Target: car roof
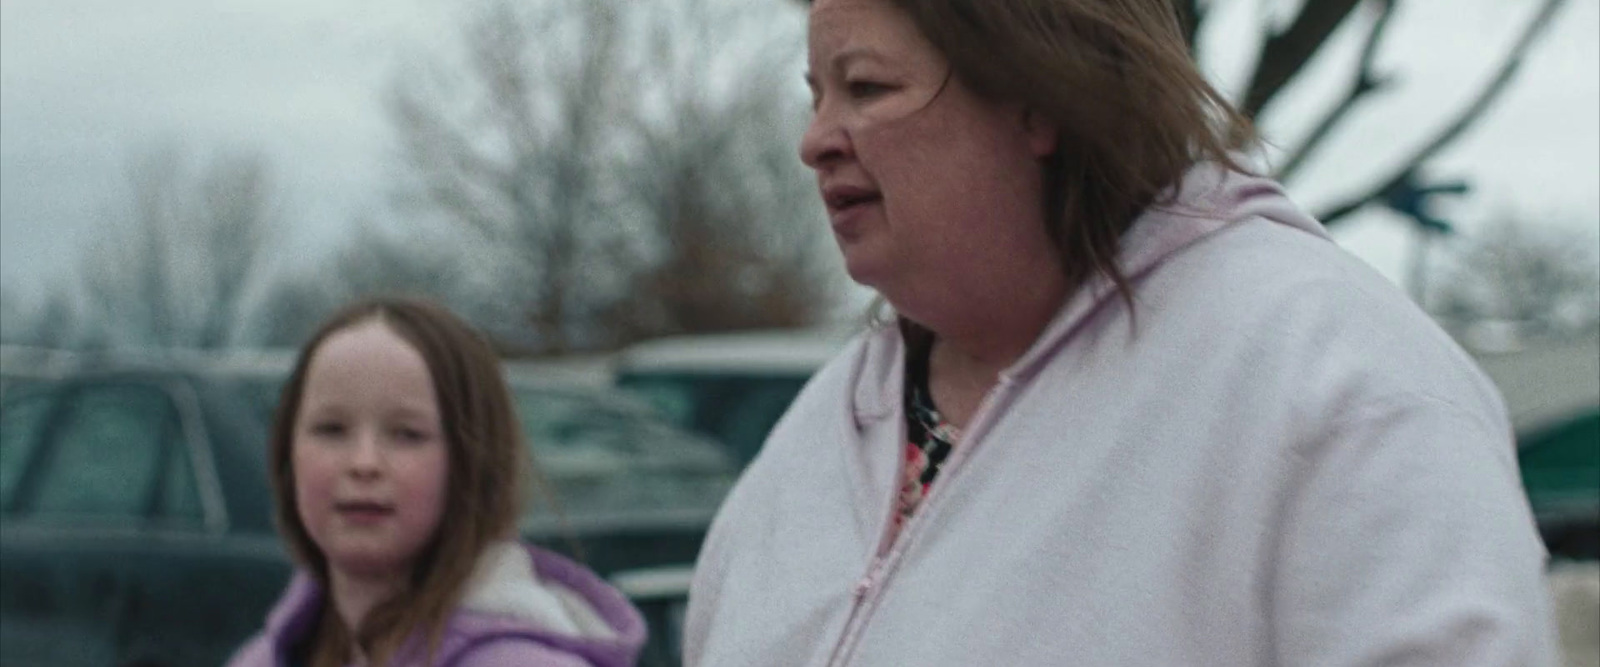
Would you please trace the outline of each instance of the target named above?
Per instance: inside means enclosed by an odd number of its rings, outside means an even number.
[[[182,410],[185,405],[192,406],[194,421],[184,421],[185,425],[197,427],[205,445],[204,454],[213,461],[202,465],[214,471],[212,491],[200,493],[216,493],[229,525],[242,531],[271,532],[270,507],[261,491],[265,489],[265,440],[268,426],[250,413],[247,400],[216,382],[216,375],[149,360],[123,359],[101,362],[85,359],[54,377],[5,397],[6,402],[45,392],[76,392],[86,388],[129,383],[162,387]]]
[[[125,349],[78,351],[0,344],[0,373],[15,377],[61,378],[85,371],[177,371],[209,376],[287,378],[297,360],[298,350],[287,348],[205,350],[181,349]],[[565,386],[606,387],[611,385],[611,372],[614,362],[610,353],[534,359],[504,359],[501,364],[508,382],[515,384],[536,384],[557,387]]]
[[[600,385],[576,384],[546,377],[507,377],[508,388],[514,397],[530,392],[576,399],[647,419],[666,423],[666,418],[644,400],[631,393],[608,384]]]
[[[64,377],[83,364],[82,354],[47,348],[12,345],[0,345],[0,374],[7,377],[56,378]]]
[[[608,353],[535,358],[508,358],[502,360],[502,369],[509,384],[526,386],[551,385],[593,387],[607,387],[612,384],[615,355]]]
[[[1519,434],[1526,434],[1600,409],[1600,334],[1579,339],[1532,344],[1520,349],[1500,352],[1478,352],[1475,360],[1500,390],[1509,411],[1514,430]]]
[[[617,365],[617,375],[647,373],[695,373],[792,372],[809,374],[838,354],[849,340],[866,327],[861,323],[839,323],[804,329],[757,330],[732,333],[677,336],[646,341],[632,345],[619,354]]]
[[[285,376],[291,371],[297,355],[297,350],[284,348],[209,350],[179,349],[160,349],[62,350],[0,344],[0,372],[17,377],[63,377],[86,371],[174,371],[205,375],[260,376]]]

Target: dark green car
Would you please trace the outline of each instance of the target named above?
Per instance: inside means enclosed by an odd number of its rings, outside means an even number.
[[[272,529],[264,465],[264,426],[236,393],[192,375],[110,372],[8,390],[0,406],[0,655],[5,665],[113,665],[144,657],[169,665],[216,665],[262,621],[262,612],[275,600],[289,573],[289,564]]]
[[[1529,499],[1546,545],[1553,557],[1574,560],[1600,560],[1600,408],[1519,437],[1519,462]]]
[[[1503,350],[1477,353],[1476,359],[1501,392],[1508,407],[1518,446],[1518,460],[1524,486],[1542,535],[1553,558],[1571,560],[1600,560],[1600,333],[1584,337],[1533,342]]]

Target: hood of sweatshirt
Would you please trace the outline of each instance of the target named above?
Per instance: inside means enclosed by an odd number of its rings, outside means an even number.
[[[1323,226],[1292,202],[1279,184],[1268,178],[1241,173],[1214,163],[1201,163],[1190,169],[1181,182],[1135,219],[1121,239],[1117,263],[1125,278],[1132,284],[1182,250],[1242,220],[1263,219],[1332,242]],[[1113,282],[1097,273],[1065,303],[1028,351],[1001,375],[1020,382],[1032,376],[1100,307],[1120,299]],[[887,377],[860,377],[856,387],[855,405],[858,418],[873,419],[892,413],[901,399],[897,391],[885,393],[884,387],[899,387]],[[867,337],[866,362],[861,368],[899,376],[899,361],[880,358],[884,355],[898,356],[899,334],[892,331],[883,335]]]
[[[598,667],[621,667],[633,664],[647,636],[643,618],[623,594],[585,567],[553,552],[512,542],[492,544],[482,556],[467,583],[459,609],[448,619],[433,664],[449,665],[481,643],[521,637],[557,651],[577,655]],[[326,594],[309,573],[299,572],[270,614],[262,638],[272,657],[270,664],[281,665],[291,649],[313,631]]]

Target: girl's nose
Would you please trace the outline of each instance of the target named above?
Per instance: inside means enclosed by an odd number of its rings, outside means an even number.
[[[382,456],[381,445],[377,434],[369,431],[359,435],[354,445],[349,464],[350,471],[353,475],[365,477],[375,475],[382,469]]]

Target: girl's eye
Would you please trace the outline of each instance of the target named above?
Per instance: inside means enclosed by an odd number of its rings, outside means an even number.
[[[333,422],[314,423],[310,429],[313,434],[321,436],[337,436],[342,434],[345,430],[343,424]]]
[[[410,428],[399,428],[394,431],[395,437],[402,442],[411,443],[417,443],[427,440],[428,434],[420,429]]]

